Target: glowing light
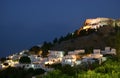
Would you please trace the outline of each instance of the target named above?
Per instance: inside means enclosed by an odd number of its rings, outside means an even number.
[[[89,29],[93,26],[84,26],[83,29]]]

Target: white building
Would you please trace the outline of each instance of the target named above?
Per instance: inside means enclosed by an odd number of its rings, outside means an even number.
[[[82,57],[82,62],[84,62],[88,63],[88,62],[92,64],[94,61],[95,63],[95,59],[99,61],[99,64],[101,64],[103,55],[101,54],[100,53],[100,49],[94,49],[93,52],[93,54],[90,54],[87,56]]]
[[[79,65],[83,62],[80,60],[76,60],[75,63],[77,65]]]
[[[24,54],[25,56],[25,52],[29,52],[29,50],[24,50],[19,53],[19,54],[23,56]]]
[[[55,51],[49,50],[49,55],[46,61],[45,60],[45,64],[49,64],[60,63],[62,60],[63,55],[64,57],[64,52],[62,51]]]
[[[14,66],[19,67],[27,69],[31,68],[36,69],[42,68],[41,64],[17,64]]]
[[[85,53],[85,50],[84,49],[80,49],[80,50],[69,51],[68,54],[68,56],[67,54],[64,58],[63,56],[62,65],[68,64],[72,66],[81,64],[81,60],[77,60],[77,56],[79,56],[81,54]]]
[[[19,60],[21,56],[17,54],[13,54],[12,56],[12,60]]]
[[[93,58],[85,57],[81,60],[82,63],[86,63],[86,64],[90,63],[91,64],[95,62],[95,60]]]
[[[49,50],[49,57],[56,57],[54,58],[59,57],[63,57],[64,55],[64,51],[55,51]]]
[[[19,67],[27,69],[32,68],[34,68],[34,64],[15,64],[15,67]]]
[[[85,53],[85,50],[83,49],[79,50],[74,50],[74,53],[77,54],[81,54]]]
[[[101,50],[99,49],[93,49],[93,53],[96,54],[100,54]]]
[[[39,63],[42,59],[42,57],[38,57],[37,55],[31,55],[27,57],[31,58],[30,59],[32,64],[33,63]]]
[[[104,55],[108,55],[106,54],[111,55],[116,55],[116,49],[108,47],[105,47],[105,50],[100,52]]]
[[[69,50],[68,55],[74,55],[75,54],[74,51],[70,51]]]
[[[80,50],[69,51],[68,54],[69,55],[76,55],[85,53],[85,50],[84,49],[80,49]]]
[[[72,66],[74,66],[76,62],[76,56],[74,55],[66,55],[64,58],[63,56],[62,65],[68,64]]]
[[[42,68],[42,65],[40,64],[33,64],[33,68],[36,69]]]

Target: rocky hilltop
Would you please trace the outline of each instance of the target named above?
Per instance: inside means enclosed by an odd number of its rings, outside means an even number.
[[[85,21],[83,26],[78,30],[80,32],[82,30],[86,30],[87,31],[89,29],[99,29],[101,27],[106,26],[110,26],[115,27],[116,25],[120,27],[120,19],[104,18],[94,18],[90,19],[86,19],[86,21]]]
[[[118,30],[116,28],[118,27],[119,29],[120,25],[120,19],[103,18],[102,18],[97,18],[93,19],[86,19],[86,20],[83,25],[84,26],[82,26],[77,30],[73,33],[72,32],[72,36],[76,36],[72,38],[67,39],[69,40],[64,40],[59,43],[58,42],[54,44],[54,46],[50,49],[57,50],[61,50],[68,51],[78,49],[84,48],[85,49],[89,49],[89,50],[93,48],[98,48],[102,49],[106,46],[109,46],[114,47],[116,36],[116,34]]]

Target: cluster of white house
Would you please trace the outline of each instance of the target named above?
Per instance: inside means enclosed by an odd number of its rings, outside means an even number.
[[[93,49],[93,53],[91,54],[85,54],[85,50],[83,49],[79,50],[69,51],[67,55],[64,56],[64,51],[55,51],[49,50],[49,56],[45,58],[40,57],[42,56],[35,55],[31,55],[27,56],[31,59],[31,64],[21,64],[17,61],[15,60],[19,60],[21,56],[25,56],[24,52],[25,52],[27,51],[23,51],[18,54],[16,54],[8,57],[12,58],[8,60],[5,62],[9,64],[9,66],[16,67],[23,67],[27,69],[32,68],[36,69],[41,68],[47,71],[52,70],[53,70],[52,68],[48,68],[44,65],[48,64],[51,65],[51,64],[60,63],[63,65],[68,64],[72,66],[77,65],[78,65],[84,62],[85,63],[92,63],[96,61],[94,60],[98,60],[100,65],[101,63],[102,62],[106,60],[105,56],[104,58],[103,55],[109,54],[110,55],[116,55],[116,49],[108,47],[107,48],[106,46],[104,51],[102,51],[99,49]],[[6,66],[1,63],[0,64],[0,68],[6,68]]]

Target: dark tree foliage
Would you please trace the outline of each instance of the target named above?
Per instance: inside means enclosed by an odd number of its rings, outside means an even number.
[[[97,31],[94,29],[88,29],[88,35],[95,32]]]
[[[69,33],[65,36],[61,36],[60,38],[56,38],[53,40],[53,44],[58,43],[59,44],[63,41],[64,41],[76,38],[80,36],[85,36],[95,32],[97,30],[93,29],[88,29],[88,31],[84,30],[79,30],[81,31],[75,30],[74,33]]]
[[[56,37],[53,41],[53,45],[54,44],[58,42],[58,39]]]
[[[83,36],[86,35],[86,30],[82,30],[79,32],[79,36]]]
[[[45,51],[46,51],[50,49],[52,45],[52,43],[48,42],[44,42],[42,47],[40,48]]]
[[[27,72],[23,69],[19,68],[16,68],[10,67],[6,69],[1,71],[0,74],[0,78],[29,78],[25,76],[27,76]]]
[[[27,56],[22,56],[19,61],[19,63],[27,64],[31,63],[31,61],[29,57]]]
[[[0,60],[3,64],[7,59],[5,57],[1,57],[3,58],[0,58]]]
[[[64,38],[65,37],[61,36],[58,41],[59,45],[63,40],[64,42]]]
[[[44,42],[42,47],[41,48],[43,52],[42,51],[42,56],[45,57],[48,55],[48,50],[50,50],[53,45],[52,43],[48,42]]]
[[[71,76],[75,75],[76,71],[74,67],[72,67],[69,65],[64,65],[61,70],[63,74],[67,74],[67,75]]]
[[[79,36],[78,31],[79,30],[75,30],[73,34],[70,35],[72,35],[71,38],[77,38]]]
[[[34,71],[34,69],[33,68],[29,68],[27,71],[29,72],[27,73],[33,73]]]
[[[3,65],[8,66],[10,64],[6,63],[3,63]]]
[[[65,40],[68,40],[72,38],[72,34],[70,33],[69,33],[65,36]]]
[[[88,54],[92,53],[94,48],[92,47],[89,47],[85,48],[85,50],[86,52],[84,53]]]
[[[116,39],[114,45],[117,50],[117,55],[120,60],[120,27],[117,27],[116,32]]]
[[[85,36],[96,32],[96,30],[94,29],[89,29],[86,31],[87,30],[82,30],[79,32],[79,36]]]
[[[35,69],[33,75],[37,75],[44,74],[45,71],[42,69]]]
[[[56,64],[53,64],[49,67],[53,68],[58,69],[60,70],[62,68],[62,64],[60,63]]]
[[[26,70],[22,68],[18,68],[10,67],[4,70],[1,70],[0,73],[0,78],[32,78],[32,76],[43,74],[44,74],[45,71],[42,69],[35,69],[35,70],[31,68],[27,70]]]
[[[35,54],[39,54],[38,53],[41,49],[41,48],[37,46],[34,46],[28,50],[31,51],[35,52]]]

